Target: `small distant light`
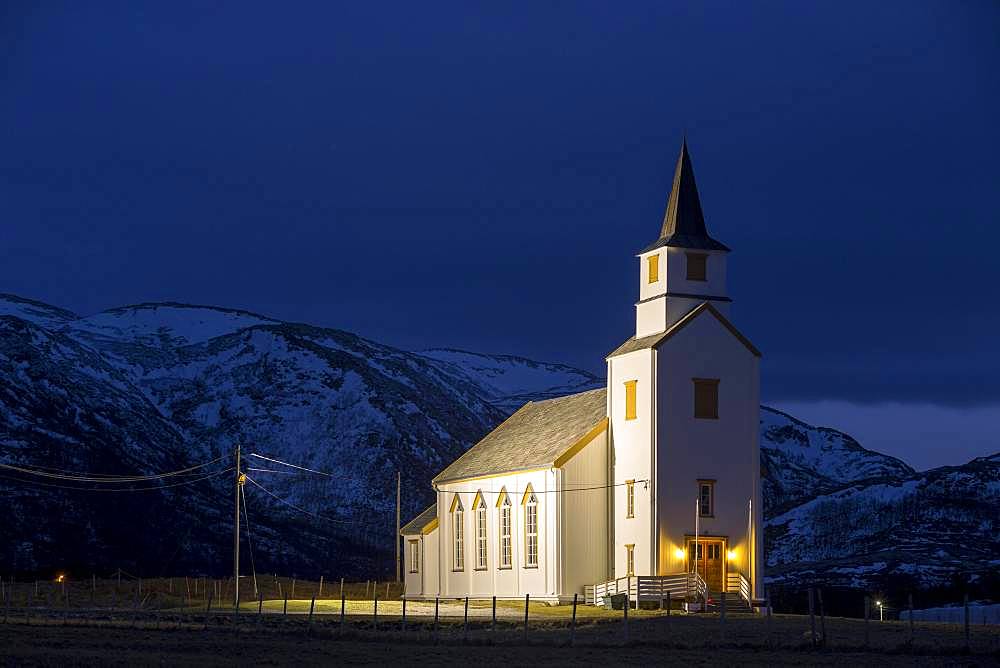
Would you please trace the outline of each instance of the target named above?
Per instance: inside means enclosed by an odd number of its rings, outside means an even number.
[[[877,606],[882,607],[882,602],[879,600],[877,600],[876,603]]]
[[[59,574],[56,578],[56,583],[60,583],[64,582],[65,578],[65,574]]]
[[[678,547],[679,548],[676,548],[674,552],[677,559],[683,559],[685,555],[685,554],[684,550]]]
[[[727,560],[732,561],[736,559],[736,555],[735,551],[731,550],[727,551]]]

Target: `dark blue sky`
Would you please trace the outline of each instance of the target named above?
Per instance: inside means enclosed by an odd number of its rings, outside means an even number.
[[[443,345],[562,361],[603,372],[603,356],[631,333],[637,288],[635,253],[657,236],[681,135],[686,129],[710,232],[729,246],[734,320],[765,353],[763,393],[765,401],[930,404],[961,411],[1000,405],[996,250],[1000,237],[1000,53],[998,5],[989,2],[545,3],[240,3],[6,3],[0,10],[0,289],[87,313],[127,303],[162,300],[217,304],[345,329],[407,348]]]

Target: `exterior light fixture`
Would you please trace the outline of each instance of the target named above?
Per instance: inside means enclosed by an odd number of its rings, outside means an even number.
[[[683,549],[679,547],[677,547],[674,552],[677,559],[683,559],[685,555],[685,553]]]
[[[65,578],[65,574],[59,574],[56,578],[56,583],[60,583],[64,582]]]
[[[734,561],[736,558],[736,552],[733,550],[728,550],[726,554],[727,554],[727,559],[730,561]]]

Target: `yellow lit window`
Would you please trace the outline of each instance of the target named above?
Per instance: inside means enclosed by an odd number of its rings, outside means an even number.
[[[625,420],[632,420],[636,419],[636,391],[637,381],[635,380],[625,381]]]
[[[648,283],[654,283],[658,281],[658,266],[659,254],[648,257]]]
[[[626,518],[634,518],[635,505],[634,488],[635,482],[634,480],[626,481]]]

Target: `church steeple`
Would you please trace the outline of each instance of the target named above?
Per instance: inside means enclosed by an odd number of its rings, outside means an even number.
[[[645,253],[666,246],[678,247],[691,249],[729,251],[726,246],[709,236],[707,230],[694,176],[693,168],[685,138],[676,165],[672,187],[662,225],[660,238],[641,252]]]
[[[726,288],[726,256],[729,249],[708,234],[698,193],[691,160],[685,139],[680,151],[659,239],[640,252],[639,300],[636,304],[636,337],[640,338],[662,332],[704,302],[709,302],[727,318],[730,300]]]

